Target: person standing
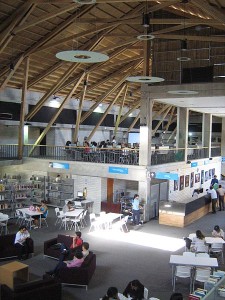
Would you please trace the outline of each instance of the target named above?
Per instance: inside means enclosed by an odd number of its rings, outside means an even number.
[[[219,185],[219,188],[216,190],[218,194],[219,198],[219,208],[220,212],[222,210],[224,210],[224,192],[225,194],[223,187],[222,189],[222,185]]]
[[[217,193],[215,189],[214,189],[212,185],[210,186],[210,190],[208,190],[208,194],[212,195],[211,196],[212,206],[212,213],[214,213],[215,215],[216,211],[217,195]]]
[[[135,194],[133,199],[132,206],[133,220],[133,224],[136,225],[140,225],[140,206],[139,195],[137,194]]]
[[[211,181],[211,186],[214,186],[215,182],[217,185],[219,182],[217,178],[217,175],[214,175],[214,177]]]

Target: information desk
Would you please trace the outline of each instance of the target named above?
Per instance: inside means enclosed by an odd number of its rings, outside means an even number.
[[[184,227],[190,224],[204,216],[210,212],[211,212],[211,201],[208,195],[206,195],[198,198],[186,203],[182,203],[173,201],[160,201],[159,208],[159,224],[160,224],[179,227]]]
[[[0,284],[4,284],[11,288],[12,289],[14,289],[15,283],[16,281],[21,282],[26,282],[29,280],[28,265],[24,264],[20,262],[15,261],[1,266],[0,267]]]

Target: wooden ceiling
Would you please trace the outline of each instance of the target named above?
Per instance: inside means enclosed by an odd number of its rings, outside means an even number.
[[[99,102],[111,103],[116,98],[115,104],[119,105],[125,100],[124,104],[130,108],[139,106],[140,98],[140,84],[128,83],[125,79],[131,75],[148,75],[162,77],[166,80],[161,84],[180,84],[182,67],[197,67],[214,65],[214,74],[216,83],[224,80],[221,76],[225,75],[225,0],[191,0],[187,1],[165,0],[149,1],[121,0],[98,0],[92,5],[78,4],[71,0],[0,0],[0,86],[2,90],[7,86],[20,89],[27,86],[28,90],[42,92],[46,95],[40,100],[35,111],[25,118],[30,119],[51,96],[56,95],[63,97],[91,100],[96,107]],[[66,62],[56,58],[56,53],[65,50],[92,50],[107,54],[110,58],[105,63],[91,64],[83,64]],[[150,24],[149,28],[142,26],[142,13],[150,13]],[[151,34],[156,37],[150,41],[140,41],[137,36],[145,33]],[[177,59],[181,56],[191,57],[190,61],[180,63]],[[187,51],[181,51],[181,40],[187,40]],[[158,104],[160,110],[163,104]]]

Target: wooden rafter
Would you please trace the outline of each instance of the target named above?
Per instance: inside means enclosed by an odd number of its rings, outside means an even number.
[[[133,128],[137,122],[140,118],[140,111],[137,116],[136,116],[134,120],[128,129],[127,132],[130,132]]]
[[[141,101],[138,101],[133,107],[128,110],[126,114],[122,117],[121,117],[119,125],[120,124],[133,112],[133,111],[139,107],[140,107],[140,105]]]
[[[93,105],[91,107],[82,117],[81,119],[81,123],[92,113],[97,106],[101,103],[121,85],[131,73],[130,68],[129,71],[122,75],[118,80],[117,84],[115,85],[111,88]],[[139,66],[142,62],[142,59],[141,61],[137,63],[135,62],[133,66],[132,70],[134,70],[139,67]]]
[[[36,146],[40,144],[40,143],[47,133],[62,111],[65,105],[71,98],[73,94],[85,76],[85,73],[83,73],[83,74],[79,79],[72,89],[70,91],[61,104],[54,116],[53,116],[48,124],[39,137],[35,142],[30,152],[30,154],[32,153]]]
[[[115,125],[114,131],[114,135],[118,134],[117,133],[118,127],[120,123],[120,119],[122,114],[123,107],[124,107],[126,97],[128,89],[128,84],[127,84],[124,92],[123,99],[122,99],[118,114]]]
[[[166,127],[165,125],[163,129],[165,129],[165,131],[168,131],[169,127],[172,123],[172,120],[175,109],[175,105],[174,108],[173,106],[168,120]]]
[[[86,78],[86,83],[83,88],[83,91],[82,96],[79,102],[79,107],[77,111],[77,114],[76,123],[73,135],[73,143],[77,142],[78,138],[79,129],[81,116],[82,112],[82,109],[86,93],[88,80],[89,75],[87,73]]]
[[[152,135],[156,135],[155,134],[160,126],[163,122],[168,114],[172,106],[169,106],[163,115],[161,119],[158,123],[154,129],[153,131],[152,129]]]
[[[111,102],[105,111],[103,115],[99,121],[97,123],[95,127],[90,134],[87,139],[88,143],[89,142],[98,128],[104,120],[110,110],[117,101],[118,100],[126,85],[126,83],[121,86],[123,87],[121,87],[113,101]]]

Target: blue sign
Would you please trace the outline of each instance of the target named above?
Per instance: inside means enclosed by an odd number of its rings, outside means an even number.
[[[198,166],[198,162],[192,162],[191,165],[191,167],[197,167]]]
[[[225,157],[221,157],[222,164],[223,163],[225,163]]]
[[[70,167],[69,163],[65,163],[55,162],[49,162],[49,167],[52,168],[65,169],[69,169]]]
[[[160,179],[174,180],[178,180],[179,178],[177,173],[173,173],[161,172],[156,172],[155,174],[155,178]]]
[[[110,172],[108,173],[119,174],[128,174],[128,168],[114,167],[109,167],[108,171]]]

